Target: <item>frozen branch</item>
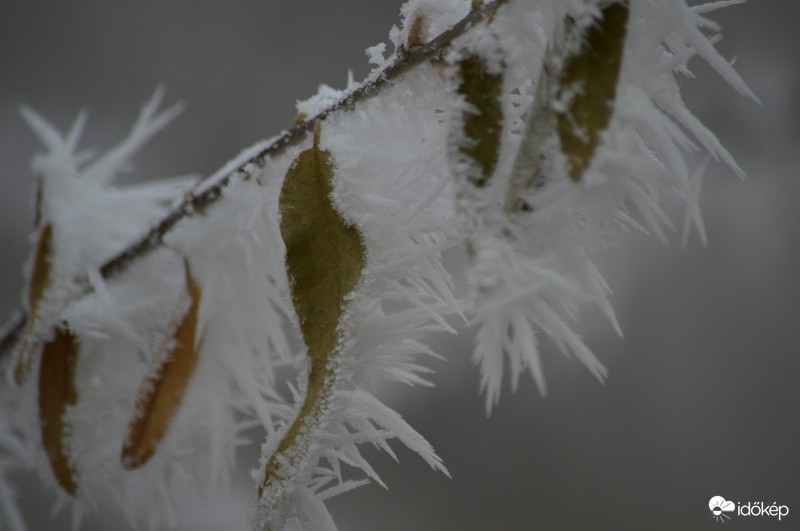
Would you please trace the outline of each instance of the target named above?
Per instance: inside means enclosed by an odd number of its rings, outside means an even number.
[[[385,67],[380,73],[351,92],[348,96],[314,116],[286,131],[260,151],[223,176],[211,186],[205,187],[201,184],[194,193],[190,194],[144,236],[101,266],[100,273],[104,279],[111,279],[125,271],[140,259],[162,246],[165,237],[185,218],[189,218],[215,204],[223,196],[223,190],[233,182],[250,180],[255,169],[262,169],[270,158],[303,141],[313,129],[315,123],[336,112],[352,109],[360,102],[378,94],[411,69],[442,54],[451,42],[491,14],[503,0],[485,3],[429,42],[409,49],[401,47],[392,63]],[[27,321],[27,315],[18,310],[4,327],[0,328],[0,360],[13,349]],[[84,294],[91,291],[88,280],[84,278],[78,282],[84,287]]]

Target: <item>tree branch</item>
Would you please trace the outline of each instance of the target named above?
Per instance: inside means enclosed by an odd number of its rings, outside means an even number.
[[[504,0],[494,0],[473,11],[450,28],[427,43],[410,49],[400,48],[393,62],[385,68],[373,81],[363,84],[342,100],[302,123],[291,128],[267,146],[221,178],[214,185],[186,197],[180,205],[169,213],[143,237],[103,264],[99,271],[104,280],[113,278],[129,268],[138,260],[161,246],[165,237],[180,221],[206,209],[222,197],[222,191],[233,182],[250,180],[254,168],[264,168],[269,157],[281,154],[288,148],[302,142],[313,129],[316,120],[323,120],[332,113],[352,109],[360,102],[378,94],[411,69],[441,54],[453,40],[493,13]],[[12,350],[23,330],[27,320],[25,313],[18,310],[0,330],[0,359]],[[85,287],[83,295],[92,291],[85,277],[79,283]]]

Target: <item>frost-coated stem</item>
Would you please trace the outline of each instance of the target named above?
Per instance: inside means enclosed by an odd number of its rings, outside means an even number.
[[[314,116],[284,132],[277,138],[208,187],[201,184],[144,236],[102,265],[99,271],[104,280],[115,277],[133,265],[136,261],[162,246],[165,237],[180,221],[206,209],[222,197],[224,189],[233,182],[250,180],[254,168],[263,168],[270,157],[281,154],[288,148],[302,142],[313,129],[315,123],[338,111],[351,109],[360,102],[378,94],[395,80],[413,68],[437,56],[455,39],[492,13],[503,0],[496,0],[476,9],[426,44],[414,47],[410,50],[400,49],[394,61],[369,81],[359,86],[344,98]],[[6,325],[0,328],[0,359],[12,350],[27,321],[25,312],[17,311]],[[85,287],[84,294],[91,291],[88,280],[84,278],[79,283]]]

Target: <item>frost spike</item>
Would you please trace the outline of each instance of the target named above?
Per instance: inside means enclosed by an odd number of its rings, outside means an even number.
[[[556,100],[566,104],[567,109],[558,113],[558,131],[562,151],[567,158],[568,171],[572,180],[579,182],[590,163],[599,141],[600,134],[607,128],[611,118],[624,48],[629,12],[626,2],[609,4],[602,9],[600,19],[586,30],[579,53],[567,57],[564,68],[561,72]]]
[[[297,445],[302,443],[302,434],[307,426],[316,420],[332,392],[334,372],[330,364],[340,348],[338,331],[348,297],[357,287],[365,264],[366,252],[359,229],[344,220],[332,202],[332,182],[335,166],[331,152],[319,148],[320,122],[316,122],[313,146],[299,154],[288,170],[281,191],[279,202],[281,218],[280,231],[286,246],[286,266],[291,283],[292,299],[306,346],[310,364],[306,394],[298,414],[265,465],[264,479],[259,489],[259,499],[272,481],[282,483],[291,480],[291,472],[284,470],[287,464],[291,467],[306,451]]]
[[[58,482],[67,493],[74,495],[77,490],[77,483],[66,444],[69,431],[68,423],[65,417],[70,406],[76,405],[78,397],[75,387],[75,376],[79,353],[75,336],[69,331],[58,328],[54,339],[44,345],[39,374],[39,396],[38,401],[40,425],[43,446],[50,462],[54,474]]]
[[[187,262],[186,267],[187,288],[190,298],[190,306],[174,333],[175,344],[169,356],[156,360],[160,365],[155,374],[144,381],[139,389],[135,416],[130,422],[121,455],[121,460],[124,467],[129,470],[140,468],[150,460],[168,431],[171,422],[181,403],[198,361],[200,347],[195,344],[195,340],[198,326],[198,314],[201,295],[200,288],[192,278]]]
[[[32,331],[36,323],[38,306],[49,284],[52,270],[52,243],[53,235],[52,224],[47,223],[40,232],[29,282],[28,291],[28,310],[31,318],[20,345],[14,372],[15,383],[20,386],[24,384],[31,367],[32,360],[39,345],[39,341],[32,336]]]

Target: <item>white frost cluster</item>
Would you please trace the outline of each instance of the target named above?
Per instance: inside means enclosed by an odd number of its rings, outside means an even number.
[[[553,51],[539,36],[557,34],[560,22],[568,15],[579,25],[600,15],[597,4],[576,1],[542,2],[509,2],[498,9],[493,24],[482,33],[491,33],[496,39],[482,38],[486,45],[480,49],[474,36],[466,36],[453,54],[456,58],[463,49],[484,54],[489,65],[497,64],[498,42],[507,67],[505,82],[508,97],[503,146],[493,181],[478,197],[461,200],[468,219],[464,222],[475,254],[469,274],[475,318],[480,325],[474,359],[480,365],[488,411],[498,402],[507,358],[514,388],[522,372],[529,372],[543,393],[546,389],[538,336],[545,333],[564,353],[571,353],[602,381],[607,370],[582,341],[572,324],[581,305],[596,304],[621,334],[608,298],[611,290],[591,260],[597,252],[611,245],[619,231],[642,230],[665,240],[665,230],[673,226],[660,205],[663,195],[685,202],[687,210],[685,237],[691,224],[706,241],[697,203],[703,165],[693,172],[684,158],[701,147],[741,175],[740,169],[710,131],[695,118],[681,100],[676,74],[689,74],[687,63],[695,54],[703,58],[743,95],[753,96],[728,62],[719,55],[701,29],[717,27],[681,0],[633,0],[612,119],[579,183],[570,180],[555,128],[546,125],[542,109],[554,116],[563,111],[563,102],[548,98],[547,80],[539,80],[543,58]],[[544,154],[544,178],[515,191],[520,175],[514,161],[528,149]],[[508,212],[504,206],[515,192],[529,207],[523,211]],[[470,170],[456,160],[453,170],[456,175]],[[451,127],[460,130],[457,112]],[[465,103],[456,100],[454,109],[461,109]]]
[[[276,189],[254,181],[236,183],[226,188],[224,201],[201,217],[186,220],[164,238],[163,247],[109,282],[102,281],[97,268],[142,236],[186,193],[195,179],[186,178],[120,187],[110,186],[114,177],[129,167],[130,156],[180,111],[180,106],[157,112],[163,93],[160,89],[146,105],[127,140],[92,163],[75,149],[86,117],[82,114],[65,138],[39,116],[26,108],[22,113],[50,151],[34,160],[34,171],[41,176],[41,224],[53,224],[53,272],[33,330],[43,342],[50,340],[55,325],[64,323],[78,339],[79,359],[75,376],[78,402],[67,409],[66,420],[70,425],[65,443],[78,485],[76,497],[68,497],[57,487],[57,507],[71,506],[76,527],[84,514],[109,503],[116,504],[132,526],[155,529],[176,523],[175,502],[189,489],[206,497],[228,487],[235,449],[243,443],[241,431],[258,424],[271,431],[274,417],[283,405],[274,395],[273,370],[290,357],[280,317],[286,312],[285,275],[272,198]],[[170,344],[169,334],[188,307],[185,262],[201,291],[197,344],[201,357],[167,434],[150,461],[138,470],[124,470],[120,457],[126,431],[134,414],[138,389]],[[0,441],[30,450],[15,461],[17,466],[38,469],[46,486],[56,486],[48,459],[42,447],[37,407],[38,365],[33,366],[24,388],[3,394],[4,423],[0,428]],[[93,292],[83,296],[83,278],[87,278]],[[11,508],[11,496],[4,491],[0,503]]]
[[[451,27],[470,12],[470,0],[409,0],[402,5],[400,12],[402,23],[400,27],[394,26],[390,31],[389,37],[396,50],[405,47],[408,42],[410,34],[418,24],[422,43],[428,42]]]
[[[162,112],[157,111],[164,94],[159,88],[142,110],[128,137],[104,155],[94,160],[91,153],[78,151],[78,144],[87,119],[86,113],[79,114],[67,135],[63,136],[50,124],[31,109],[22,108],[22,115],[47,149],[45,153],[34,156],[32,171],[37,177],[37,230],[31,238],[37,238],[41,227],[52,225],[52,277],[32,333],[43,341],[48,339],[66,301],[81,291],[82,287],[76,284],[76,279],[88,275],[92,278],[103,262],[119,253],[133,240],[143,235],[149,227],[163,215],[176,196],[188,189],[194,179],[186,177],[126,186],[111,186],[115,179],[131,168],[131,158],[150,138],[164,127],[181,112],[182,106],[176,105]],[[30,276],[33,262],[26,269],[26,275]],[[24,299],[27,309],[27,292]]]

